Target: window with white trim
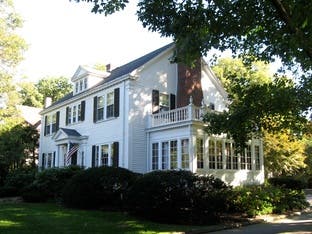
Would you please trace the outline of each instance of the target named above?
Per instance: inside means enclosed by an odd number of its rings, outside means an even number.
[[[104,118],[104,96],[101,96],[97,97],[97,120],[100,121],[98,120],[103,120]]]
[[[229,142],[225,142],[225,149],[226,165],[226,169],[232,169],[233,157],[233,153],[232,144]]]
[[[223,159],[222,144],[222,140],[216,140],[216,153],[217,165],[217,169],[223,169]]]
[[[151,170],[158,170],[179,169],[183,169],[190,170],[190,150],[189,139],[187,138],[185,139],[174,139],[166,141],[155,142],[151,143]]]
[[[246,149],[246,165],[248,170],[251,170],[252,169],[251,160],[251,145],[248,145]]]
[[[86,77],[87,78],[82,78],[76,81],[75,84],[75,94],[77,94],[84,91],[88,88],[88,78]]]
[[[114,147],[114,143],[105,143],[107,144],[94,145],[94,152],[92,152],[92,167],[105,166],[113,166]]]
[[[260,158],[260,146],[257,145],[256,144],[254,149],[255,151],[255,168],[256,170],[260,170],[261,169]]]
[[[107,93],[107,96],[106,101],[107,99],[106,108],[106,118],[109,118],[114,117],[114,91]]]
[[[75,105],[69,106],[66,109],[66,125],[74,124],[84,120],[84,113],[82,113],[86,110],[81,106],[84,105],[85,107],[85,101],[83,101],[80,103]]]
[[[45,117],[44,130],[44,135],[50,135],[57,131],[58,129],[58,124],[59,112],[57,112],[55,113],[46,115]]]
[[[215,169],[216,167],[216,162],[215,147],[215,141],[210,139],[209,142],[209,169]]]
[[[160,111],[168,111],[170,108],[169,95],[164,93],[160,93],[159,96],[159,105]]]
[[[153,143],[152,146],[152,170],[158,170],[159,168],[159,144],[157,143]]]
[[[162,146],[161,150],[162,154],[162,165],[161,169],[169,169],[169,142],[162,142]]]
[[[177,144],[177,140],[174,140],[170,141],[170,169],[177,169],[178,167],[178,157],[177,146],[178,148]]]
[[[109,145],[105,144],[107,145],[101,145],[101,160],[100,165],[103,166],[107,166],[111,165],[110,160],[111,162],[109,152]]]
[[[190,169],[190,161],[189,156],[190,158],[189,151],[189,139],[182,139],[181,142],[181,165],[182,169]]]
[[[197,164],[197,168],[202,169],[204,168],[204,143],[202,138],[197,138],[196,141],[196,152]]]

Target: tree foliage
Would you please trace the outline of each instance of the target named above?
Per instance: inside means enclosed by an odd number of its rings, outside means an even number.
[[[39,92],[35,84],[30,82],[23,82],[19,84],[19,85],[21,89],[19,92],[19,94],[21,98],[21,104],[23,105],[41,108],[42,106],[43,108],[43,95],[40,93]]]
[[[204,117],[204,121],[210,123],[206,129],[210,133],[215,134],[228,133],[238,143],[238,148],[243,148],[250,137],[262,137],[264,130],[274,133],[286,129],[291,129],[293,133],[299,133],[305,128],[306,120],[302,111],[306,104],[303,100],[302,96],[294,82],[290,79],[284,76],[269,77],[268,66],[259,62],[251,64],[251,66],[244,65],[241,60],[229,60],[223,59],[213,68],[221,78],[229,94],[230,104],[227,111],[220,113],[210,112]]]
[[[143,26],[166,37],[172,37],[176,45],[176,52],[172,58],[173,62],[184,62],[191,65],[199,56],[205,56],[213,48],[223,51],[227,49],[231,50],[234,56],[240,56],[247,65],[256,60],[263,60],[267,62],[273,62],[278,56],[282,61],[284,65],[292,70],[294,77],[299,78],[297,84],[284,77],[276,77],[271,83],[255,84],[250,83],[243,74],[235,74],[239,77],[231,76],[232,87],[237,93],[229,108],[229,112],[218,115],[211,115],[206,119],[215,132],[230,132],[233,137],[240,142],[244,141],[260,129],[272,127],[272,131],[286,127],[298,131],[304,121],[304,114],[311,109],[312,97],[312,0],[271,0],[267,1],[261,0],[216,0],[204,1],[186,0],[182,1],[176,0],[143,0],[138,2],[137,15]],[[124,0],[74,0],[78,2],[87,2],[93,5],[92,12],[110,14],[123,9],[128,1]]]
[[[272,176],[276,177],[281,176],[293,176],[299,173],[303,169],[307,166],[305,162],[306,160],[305,148],[306,144],[303,140],[299,140],[295,137],[288,131],[276,133],[275,134],[269,133],[264,133],[264,162],[266,174]]]
[[[185,61],[194,61],[201,55],[206,55],[211,48],[215,48],[220,50],[231,49],[234,54],[247,55],[249,59],[255,57],[261,60],[272,61],[276,55],[280,57],[285,64],[292,65],[298,62],[304,70],[308,70],[312,68],[312,43],[311,39],[312,33],[312,16],[310,13],[312,9],[312,2],[309,0],[298,1],[284,0],[285,1],[275,0],[266,1],[262,0],[252,0],[248,1],[240,0],[222,0],[200,1],[188,0],[183,1],[175,0],[143,0],[138,3],[137,15],[145,28],[146,26],[149,30],[159,32],[162,36],[173,37],[178,49],[176,58]],[[116,1],[108,0],[76,0],[77,3],[81,1],[90,3],[94,6],[91,12],[109,14],[124,8],[128,2],[127,0],[120,0]]]
[[[12,124],[7,124],[1,129],[0,134],[0,185],[1,182],[9,171],[29,165],[35,168],[37,157],[36,150],[39,145],[39,134],[36,128],[25,123],[21,122],[19,122]]]
[[[66,94],[72,91],[72,86],[68,79],[69,78],[64,77],[60,76],[62,77],[49,77],[39,80],[39,81],[36,85],[37,88],[39,93],[43,96],[43,100],[47,97],[51,97],[53,102],[61,98]]]
[[[25,41],[17,34],[16,30],[22,26],[22,21],[19,15],[15,11],[13,3],[11,0],[2,0],[0,6],[0,65],[0,93],[1,97],[5,99],[7,108],[3,109],[0,109],[0,123],[5,124],[8,122],[12,122],[12,118],[16,118],[17,116],[16,106],[19,102],[18,94],[17,94],[15,85],[12,82],[12,76],[14,69],[19,62],[23,59],[23,51],[27,48]]]

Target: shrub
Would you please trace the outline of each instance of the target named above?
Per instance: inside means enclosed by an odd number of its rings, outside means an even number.
[[[5,187],[0,187],[0,198],[3,197],[13,197],[18,195],[19,193],[17,188],[8,186],[3,186]]]
[[[269,178],[268,181],[271,185],[275,186],[284,187],[284,188],[300,190],[305,188],[306,186],[306,185],[302,180],[292,177],[272,177],[274,178]]]
[[[61,195],[61,192],[69,179],[83,169],[77,166],[70,166],[65,168],[57,168],[47,169],[42,171],[37,174],[36,178],[32,184],[25,188],[22,194],[24,201],[39,202],[46,201],[50,199],[59,199]]]
[[[103,167],[99,167],[97,168],[90,168],[81,172],[73,177],[68,182],[63,191],[63,203],[69,207],[91,209],[98,209],[119,210],[124,208],[126,198],[127,198],[129,188],[133,185],[139,175],[123,168]]]
[[[212,176],[198,176],[188,171],[156,171],[145,174],[143,177],[139,178],[130,191],[129,202],[131,211],[135,214],[156,221],[174,223],[183,223],[183,224],[215,222],[218,216],[217,213],[225,209],[226,200],[224,195],[223,195],[228,188],[221,180],[213,178]]]
[[[4,183],[4,185],[2,189],[2,195],[0,193],[0,196],[17,196],[21,195],[24,189],[28,186],[34,181],[36,173],[36,170],[32,168],[21,168],[12,171],[8,174]]]
[[[300,190],[288,189],[281,187],[277,187],[270,185],[266,186],[255,186],[239,187],[235,188],[232,199],[229,199],[230,203],[230,210],[234,212],[245,213],[249,216],[253,216],[261,214],[280,213],[293,210],[301,209],[306,208],[308,204],[305,198],[304,192]]]

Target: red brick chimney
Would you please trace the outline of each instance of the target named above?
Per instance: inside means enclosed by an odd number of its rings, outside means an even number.
[[[178,64],[178,72],[177,93],[177,107],[183,107],[188,105],[189,103],[190,96],[192,96],[193,100],[193,104],[196,106],[201,106],[201,104],[203,97],[203,93],[201,83],[201,61],[202,60],[198,59],[195,64],[196,65],[192,68],[191,68],[183,64]]]

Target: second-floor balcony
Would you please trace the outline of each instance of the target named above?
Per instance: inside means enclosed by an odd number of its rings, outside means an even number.
[[[163,111],[155,114],[152,114],[150,117],[149,127],[155,127],[168,125],[177,123],[181,123],[189,121],[202,121],[202,117],[206,112],[207,111],[206,107],[198,107],[192,104],[189,105],[184,107],[183,107],[167,111]]]

